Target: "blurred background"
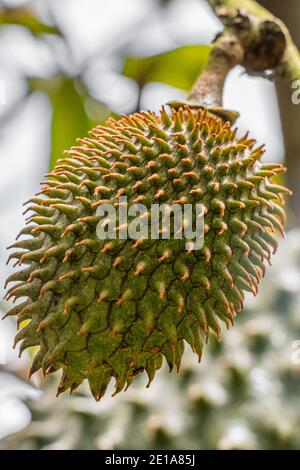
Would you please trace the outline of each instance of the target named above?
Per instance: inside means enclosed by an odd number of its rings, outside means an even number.
[[[241,312],[236,328],[224,334],[223,344],[209,343],[201,364],[187,351],[181,375],[177,377],[163,369],[149,389],[145,390],[145,377],[140,377],[129,391],[95,404],[82,386],[73,398],[64,396],[56,399],[54,391],[57,377],[44,382],[36,373],[28,384],[26,377],[30,358],[27,352],[18,360],[18,351],[12,350],[15,322],[10,319],[0,323],[0,449],[164,449],[219,449],[300,448],[300,356],[298,352],[300,337],[300,146],[299,134],[300,106],[291,105],[291,88],[285,84],[273,83],[263,78],[246,75],[240,66],[231,72],[226,83],[224,105],[241,113],[237,124],[241,133],[248,130],[258,141],[266,143],[265,161],[285,162],[288,167],[288,183],[294,192],[289,208],[287,240],[283,241],[257,297],[248,299],[247,309]],[[97,123],[103,121],[110,115],[133,112],[142,108],[156,111],[169,99],[184,98],[207,59],[210,49],[209,44],[223,27],[210,11],[205,0],[39,0],[27,2],[7,0],[0,2],[0,292],[2,299],[4,281],[13,268],[6,266],[7,248],[24,224],[22,204],[36,192],[43,177],[65,150]],[[286,21],[299,45],[300,3],[296,0],[265,0],[260,2]],[[0,301],[0,308],[4,313],[10,305]]]

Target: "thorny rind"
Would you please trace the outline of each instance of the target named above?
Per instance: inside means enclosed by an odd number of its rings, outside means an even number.
[[[71,394],[86,378],[96,401],[103,396],[111,379],[115,378],[115,393],[127,388],[138,374],[146,370],[150,384],[165,358],[170,368],[179,370],[185,342],[201,357],[204,343],[208,341],[211,332],[221,337],[220,319],[229,327],[243,306],[245,290],[256,294],[259,282],[265,271],[265,264],[277,246],[275,229],[283,233],[284,213],[281,207],[284,194],[290,194],[287,189],[272,182],[272,177],[286,170],[279,164],[264,164],[260,162],[264,149],[247,136],[236,138],[236,130],[205,110],[193,111],[187,106],[169,114],[163,109],[159,115],[151,112],[143,112],[123,117],[118,121],[110,119],[106,125],[97,127],[68,152],[43,183],[42,191],[29,201],[27,227],[20,233],[31,236],[12,245],[16,250],[9,258],[26,267],[10,276],[7,282],[15,282],[7,292],[6,299],[28,298],[6,314],[16,316],[19,326],[25,320],[30,321],[17,335],[15,343],[21,342],[20,352],[31,346],[40,346],[31,366],[30,375],[40,369],[47,375],[59,369],[63,371],[57,394],[70,389]],[[121,195],[127,196],[129,205],[139,201],[147,206],[159,202],[203,203],[205,210],[205,229],[204,246],[200,251],[185,251],[185,240],[99,240],[96,234],[97,206],[108,201],[116,206]]]

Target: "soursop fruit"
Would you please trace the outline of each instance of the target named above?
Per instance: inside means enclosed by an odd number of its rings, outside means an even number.
[[[32,346],[38,347],[29,375],[41,369],[45,376],[61,368],[63,372],[57,393],[76,389],[86,378],[96,401],[103,396],[111,379],[115,378],[115,393],[127,388],[138,374],[146,370],[150,384],[165,358],[170,368],[180,368],[185,342],[201,358],[203,346],[213,332],[219,340],[221,336],[220,319],[229,327],[244,304],[244,290],[257,294],[258,285],[265,272],[265,264],[277,246],[274,230],[283,233],[284,213],[282,208],[283,196],[288,190],[272,182],[273,177],[284,171],[283,165],[260,163],[264,149],[246,135],[240,139],[230,123],[205,110],[192,111],[188,106],[168,113],[163,109],[160,114],[144,112],[109,120],[105,126],[99,126],[72,148],[47,177],[40,192],[30,200],[27,210],[33,212],[21,234],[30,237],[12,244],[15,251],[9,257],[25,267],[7,279],[15,284],[7,291],[7,299],[27,298],[7,313],[16,316],[19,324],[27,323],[16,336],[16,343],[21,342],[20,351]],[[171,240],[146,238],[105,240],[98,237],[97,230],[100,219],[98,209],[103,204],[118,208],[122,197],[126,197],[129,210],[133,204],[144,204],[148,211],[152,204],[202,204],[204,212],[204,244],[201,249],[191,250],[188,239],[177,239],[172,231]],[[118,223],[116,232],[127,228]]]

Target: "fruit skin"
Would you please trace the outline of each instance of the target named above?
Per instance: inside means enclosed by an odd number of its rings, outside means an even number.
[[[279,164],[261,164],[263,147],[254,148],[255,141],[245,136],[239,140],[231,126],[205,110],[194,113],[187,107],[168,114],[163,108],[159,116],[149,111],[123,117],[118,121],[111,118],[105,126],[99,126],[68,152],[43,184],[43,189],[30,202],[28,210],[33,212],[21,234],[31,236],[12,245],[17,251],[10,256],[28,267],[10,276],[9,281],[18,281],[7,293],[7,299],[23,297],[29,298],[9,311],[7,315],[17,315],[18,323],[31,320],[16,336],[16,343],[22,340],[21,351],[31,346],[41,346],[32,363],[30,375],[40,369],[46,375],[61,368],[63,372],[57,393],[74,391],[86,377],[95,400],[103,396],[111,377],[115,378],[115,394],[130,385],[136,375],[145,370],[151,382],[165,357],[170,368],[179,368],[186,340],[201,359],[204,342],[208,340],[211,330],[221,339],[220,319],[230,326],[243,306],[244,290],[255,293],[265,270],[264,262],[278,246],[273,231],[278,228],[283,234],[284,215],[281,205],[284,193],[290,192],[283,187],[272,183],[271,178],[285,169]],[[98,240],[96,229],[99,218],[95,213],[102,202],[118,206],[119,196],[127,196],[129,206],[140,201],[148,207],[153,203],[202,203],[205,208],[205,234],[203,249],[195,251],[185,251],[185,240]]]

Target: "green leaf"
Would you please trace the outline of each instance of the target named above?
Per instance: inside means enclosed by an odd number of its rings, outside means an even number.
[[[52,147],[50,163],[51,170],[53,169],[57,160],[62,157],[64,151],[74,145],[78,137],[84,137],[90,128],[91,128],[89,119],[86,113],[83,99],[76,90],[74,80],[68,79],[64,79],[61,85],[52,96],[53,109],[52,128]]]
[[[6,9],[0,12],[0,26],[11,25],[17,25],[22,26],[30,30],[31,33],[36,36],[43,34],[60,34],[59,30],[40,21],[34,14],[30,7],[26,6],[20,6],[22,7],[12,8]]]
[[[187,91],[191,88],[197,77],[206,64],[211,48],[210,46],[191,45],[182,47],[157,55],[145,58],[133,57],[128,57],[125,61],[123,71],[123,75],[136,80],[139,85],[142,86],[149,82],[159,82],[166,83],[170,85]]]
[[[52,123],[52,143],[50,165],[52,170],[56,164],[57,160],[63,156],[63,152],[75,144],[77,138],[86,136],[89,130],[99,124],[103,124],[109,116],[115,117],[117,120],[119,117],[111,112],[109,108],[103,103],[90,96],[84,84],[78,79],[73,79],[60,74],[49,79],[44,79],[37,77],[27,77],[29,93],[37,91],[41,92],[47,95],[51,102],[53,112]]]

